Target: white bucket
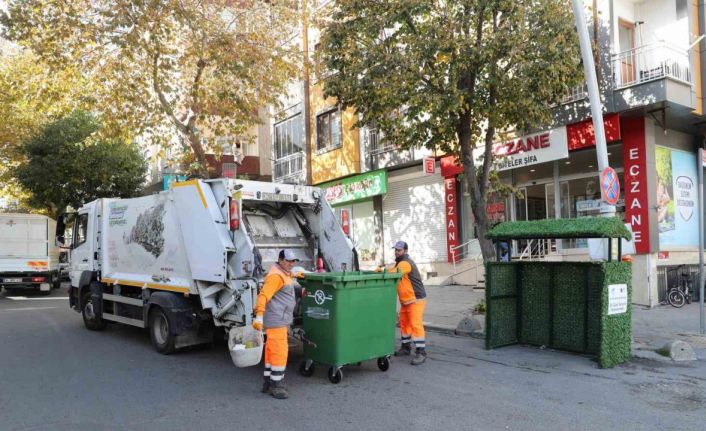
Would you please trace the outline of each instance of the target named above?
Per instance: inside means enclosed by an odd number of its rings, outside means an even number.
[[[234,327],[229,331],[228,344],[230,355],[235,366],[240,367],[245,367],[257,365],[261,360],[264,342],[262,333],[248,326],[244,327]]]

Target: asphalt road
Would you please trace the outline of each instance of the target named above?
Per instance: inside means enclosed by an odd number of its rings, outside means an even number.
[[[706,368],[701,362],[678,366],[657,361],[638,360],[611,370],[602,370],[588,357],[518,346],[485,351],[480,340],[429,333],[430,357],[426,364],[415,368],[405,360],[394,360],[389,371],[381,373],[374,362],[344,369],[344,380],[338,385],[330,384],[322,367],[310,378],[301,377],[295,371],[302,355],[293,351],[286,379],[291,398],[280,402],[260,393],[261,367],[235,369],[224,345],[188,350],[167,357],[152,350],[147,332],[134,328],[112,325],[102,332],[86,331],[79,314],[69,309],[64,288],[48,297],[0,295],[0,430],[268,430],[536,430],[671,430],[706,430]]]

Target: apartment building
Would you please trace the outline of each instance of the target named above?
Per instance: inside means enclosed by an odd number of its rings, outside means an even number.
[[[621,196],[616,213],[631,225],[634,236],[634,303],[656,305],[665,296],[667,287],[678,275],[673,269],[696,271],[698,259],[697,150],[704,145],[705,128],[702,56],[706,18],[703,6],[692,0],[585,0],[587,23],[594,46],[610,165],[620,174]],[[308,86],[298,83],[287,109],[273,115],[273,177],[275,181],[311,182],[326,189],[326,196],[336,209],[340,222],[358,247],[364,267],[392,261],[390,244],[399,239],[406,240],[425,273],[447,275],[453,272],[453,264],[478,256],[468,192],[460,176],[464,172],[452,159],[420,147],[402,151],[381,136],[374,125],[354,130],[355,113],[340,110],[334,100],[323,99],[321,84],[326,74],[312,69]],[[572,90],[561,104],[553,108],[554,122],[549,128],[493,146],[499,155],[506,147],[541,139],[545,146],[527,146],[527,150],[503,160],[498,166],[502,181],[517,187],[519,195],[489,202],[487,210],[493,221],[597,216],[601,208],[599,177],[590,108],[585,85]],[[514,243],[514,258],[540,258],[556,260],[588,259],[588,241],[571,241]],[[315,64],[318,30],[308,28],[308,53]],[[309,140],[305,130],[305,94],[309,94]],[[423,159],[435,159],[424,169]]]
[[[706,123],[703,88],[704,68],[702,64],[705,18],[703,4],[689,0],[600,0],[586,2],[588,24],[597,53],[597,68],[610,166],[618,172],[621,184],[621,195],[616,213],[631,225],[634,237],[635,252],[633,264],[633,302],[653,306],[665,299],[667,287],[672,285],[683,270],[693,274],[698,270],[698,219],[697,172],[701,165],[697,160],[697,149],[704,146],[704,129]],[[561,104],[553,109],[555,121],[551,128],[517,138],[508,144],[515,146],[543,136],[550,144],[543,148],[527,147],[526,151],[506,158],[499,168],[503,181],[516,187],[523,198],[511,197],[491,205],[501,220],[533,220],[547,218],[570,218],[598,215],[602,206],[592,120],[585,85],[573,90]],[[543,258],[555,260],[586,259],[589,252],[588,241],[565,240],[515,243],[515,258]],[[442,160],[447,167],[441,175],[453,179],[460,171],[451,160]],[[501,153],[508,146],[498,145],[494,151]]]

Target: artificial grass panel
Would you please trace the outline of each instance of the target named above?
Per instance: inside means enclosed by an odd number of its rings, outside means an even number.
[[[590,265],[588,268],[588,277],[587,281],[588,295],[587,311],[588,315],[587,326],[586,352],[597,355],[599,354],[601,342],[601,323],[603,284],[604,269],[602,265]]]
[[[631,235],[620,218],[616,217],[607,218],[601,217],[585,217],[573,219],[549,219],[526,221],[504,222],[496,226],[486,234],[487,238],[496,240],[521,239],[544,239],[567,238],[621,238],[630,239]]]
[[[486,349],[518,343],[517,324],[518,315],[517,310],[517,277],[520,264],[515,262],[509,263],[501,263],[493,262],[486,265]]]
[[[631,358],[632,327],[631,320],[632,311],[631,306],[632,289],[631,282],[632,277],[631,270],[631,264],[626,262],[607,262],[602,264],[605,276],[602,296],[601,341],[599,356],[599,365],[603,368],[609,368],[627,361]],[[612,284],[626,284],[628,288],[627,309],[625,313],[608,315],[609,295],[608,286]]]
[[[493,311],[491,320],[486,328],[486,348],[490,349],[496,347],[514,344],[518,343],[517,330],[517,319],[516,298],[501,298],[493,300],[492,307]],[[488,312],[486,316],[491,315]]]
[[[585,352],[586,286],[587,272],[588,268],[586,264],[580,263],[565,263],[554,267],[553,315],[552,324],[553,336],[551,347],[558,349],[579,352]]]
[[[520,342],[540,346],[549,346],[551,341],[551,305],[550,298],[552,287],[552,263],[541,263],[524,264],[521,271],[520,308]]]

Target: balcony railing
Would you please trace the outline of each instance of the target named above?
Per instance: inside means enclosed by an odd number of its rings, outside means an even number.
[[[619,53],[613,56],[613,70],[615,81],[615,88],[618,89],[668,77],[690,84],[692,83],[692,79],[688,54],[686,50],[675,47],[664,42],[658,42]]]
[[[380,154],[391,151],[397,149],[396,145],[382,138],[381,132],[377,128],[373,128],[368,130],[368,155],[372,156]]]
[[[584,99],[588,97],[587,86],[585,83],[583,85],[572,88],[562,100],[560,103],[565,104],[573,102]]]
[[[289,180],[297,180],[303,171],[304,152],[298,152],[280,158],[275,160],[274,165],[274,176],[276,182],[283,182]]]

